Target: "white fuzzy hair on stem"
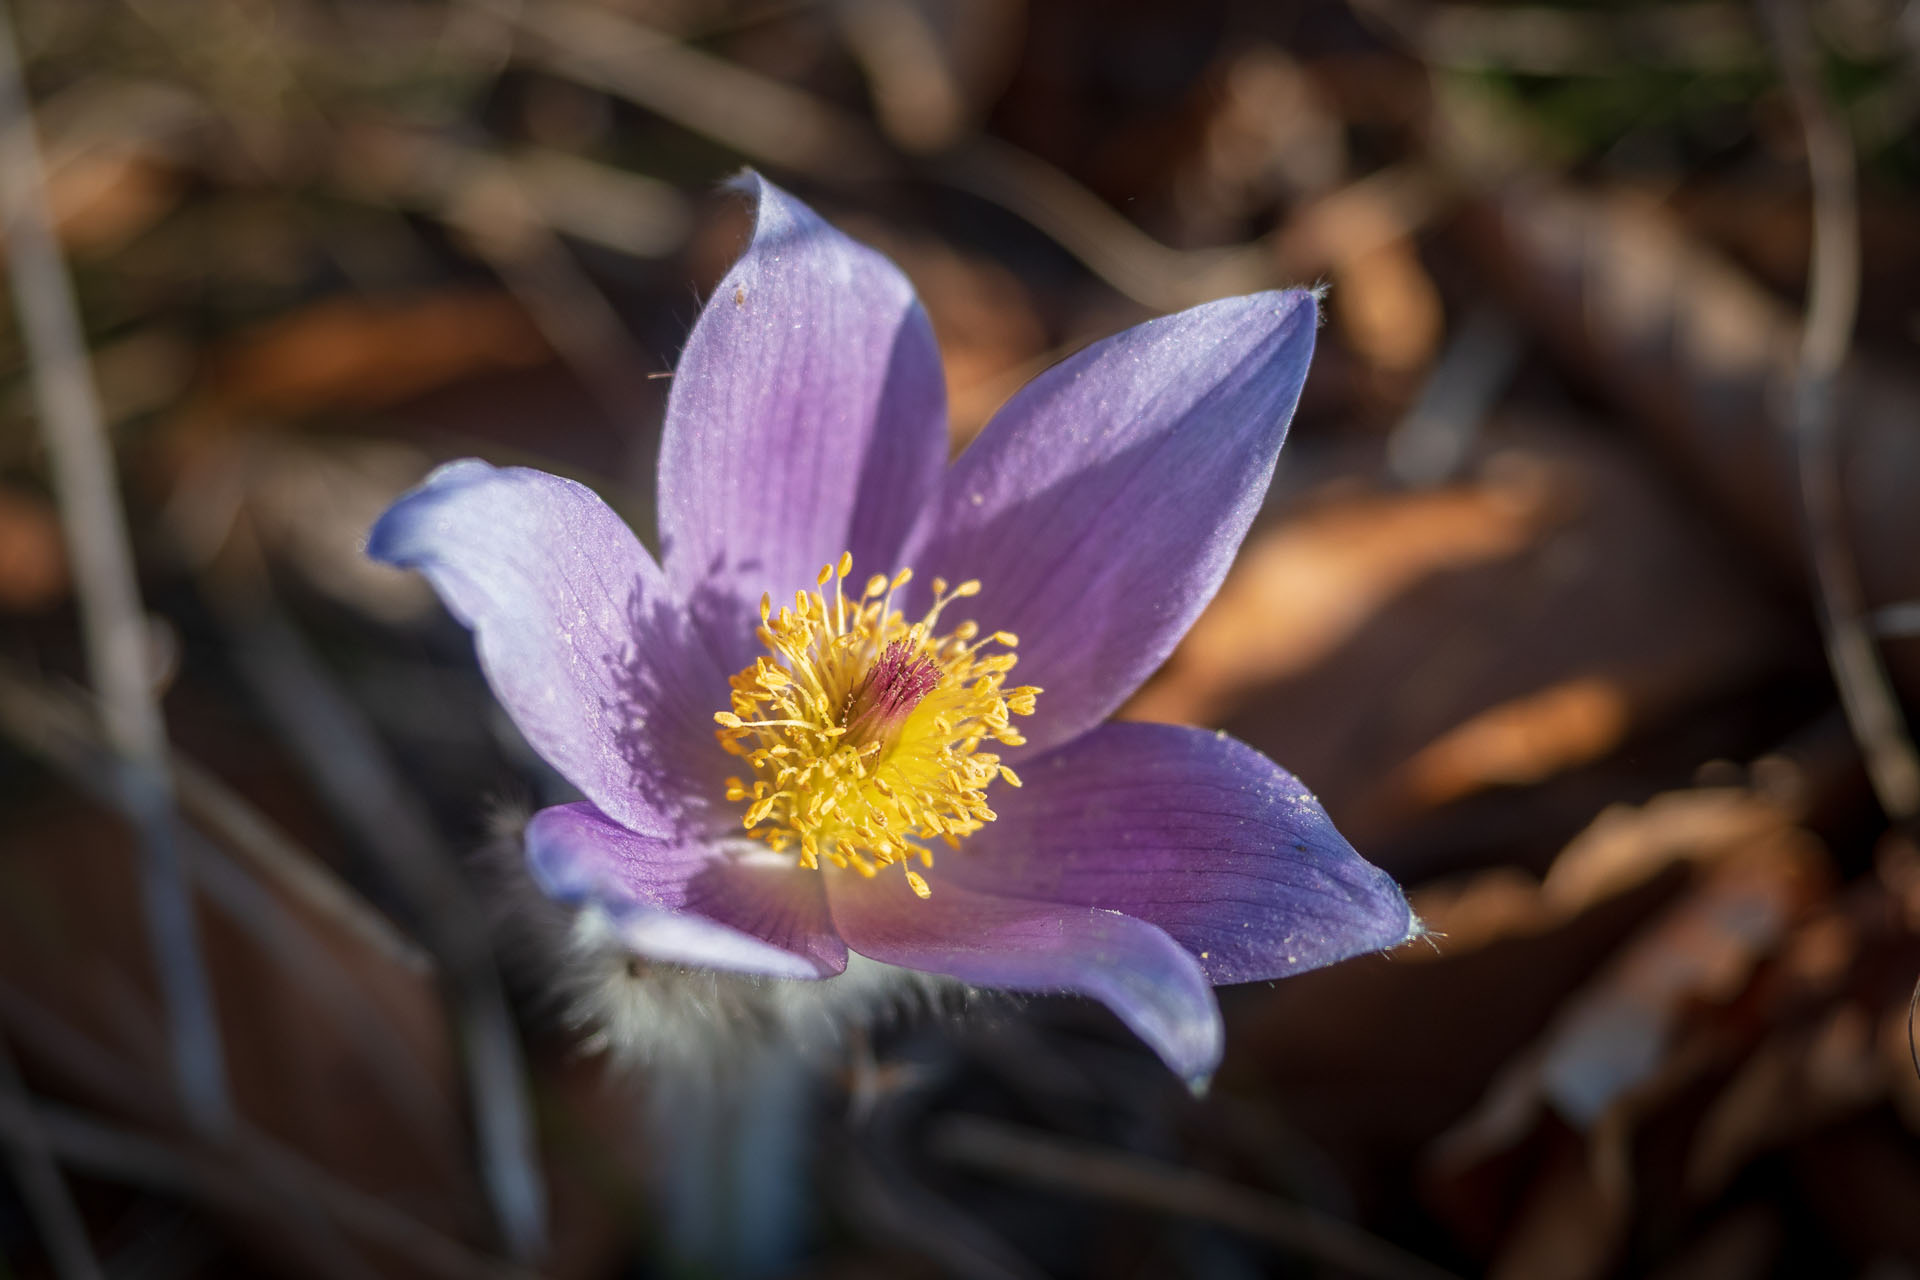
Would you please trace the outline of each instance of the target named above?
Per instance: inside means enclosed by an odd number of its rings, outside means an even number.
[[[829,1065],[857,1034],[924,1012],[958,1011],[974,997],[968,987],[950,978],[889,965],[850,953],[844,973],[822,980],[780,979],[724,972],[653,960],[630,951],[603,909],[577,908],[551,900],[534,884],[526,867],[522,836],[529,815],[522,806],[501,806],[493,815],[480,869],[494,906],[500,951],[513,979],[581,1037],[582,1047],[623,1068],[645,1072],[656,1084],[723,1087],[767,1054],[784,1054],[816,1066]]]

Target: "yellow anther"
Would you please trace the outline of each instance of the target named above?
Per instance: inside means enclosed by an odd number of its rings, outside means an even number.
[[[816,579],[816,585],[824,587],[827,582],[833,577],[833,564],[828,564],[823,566],[818,572]]]
[[[1011,632],[987,633],[971,620],[939,632],[940,610],[953,600],[980,592],[973,579],[950,592],[944,579],[934,581],[934,601],[925,616],[911,623],[892,607],[893,594],[913,578],[910,570],[870,577],[857,600],[846,593],[853,560],[845,553],[818,573],[819,591],[796,591],[792,608],[773,611],[771,596],[763,596],[759,637],[769,651],[730,681],[732,709],[714,714],[721,746],[750,766],[751,776],[727,778],[724,795],[742,806],[748,834],[811,869],[826,863],[870,876],[892,863],[933,864],[925,842],[940,838],[953,848],[995,817],[983,793],[997,779],[1018,787],[1019,777],[1002,764],[996,749],[1025,741],[1008,726],[1012,715],[1033,713],[1036,687],[1004,688],[1005,673],[1018,661],[1012,653],[979,654],[984,643],[1013,647]],[[911,871],[909,883],[922,898],[931,892],[924,877]]]
[[[931,891],[924,877],[916,871],[910,869],[905,872],[906,880],[913,892],[921,899],[928,899],[931,895]]]

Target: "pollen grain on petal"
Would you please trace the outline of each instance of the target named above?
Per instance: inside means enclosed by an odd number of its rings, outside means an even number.
[[[954,587],[935,579],[935,600],[925,615],[911,623],[893,605],[894,595],[912,579],[911,569],[868,578],[857,598],[848,595],[851,556],[821,568],[814,591],[797,592],[791,608],[763,600],[758,637],[767,652],[731,678],[731,709],[714,713],[720,745],[745,761],[752,773],[727,779],[726,799],[741,804],[748,834],[813,869],[823,862],[870,876],[891,863],[933,865],[926,842],[937,838],[954,847],[995,817],[983,794],[996,778],[1016,787],[1020,780],[991,747],[1023,743],[1010,718],[1034,713],[1039,688],[1004,684],[1016,661],[1014,636],[966,621],[941,632],[941,614],[952,602],[978,593],[973,579]],[[909,867],[904,873],[912,891],[923,899],[932,892],[924,876]]]

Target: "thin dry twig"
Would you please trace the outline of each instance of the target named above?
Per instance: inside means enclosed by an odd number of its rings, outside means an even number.
[[[441,216],[460,230],[527,312],[560,357],[573,369],[614,422],[630,421],[640,415],[643,402],[638,372],[646,364],[609,298],[577,262],[542,214],[532,193],[509,166],[497,165],[475,176],[451,197]]]
[[[1355,7],[1419,50],[1423,60],[1436,67],[1480,70],[1491,69],[1550,76],[1616,75],[1623,65],[1664,67],[1700,72],[1747,69],[1763,57],[1744,6],[1707,0],[1590,11],[1535,4],[1499,5],[1409,3],[1405,0],[1357,0]]]
[[[954,142],[966,124],[966,96],[958,76],[943,51],[941,37],[925,8],[909,0],[843,0],[833,11],[847,49],[860,64],[871,88],[874,112],[882,128],[897,145],[911,152],[937,152]]]
[[[535,1257],[545,1246],[546,1194],[535,1152],[534,1123],[518,1038],[486,931],[485,916],[422,804],[405,783],[377,733],[335,683],[296,630],[264,597],[245,602],[237,594],[213,597],[233,632],[237,665],[289,749],[293,751],[338,819],[367,847],[377,852],[423,922],[425,938],[442,963],[463,1041],[484,1178],[509,1249],[519,1258]]]
[[[1395,428],[1387,441],[1387,470],[1403,484],[1431,487],[1453,479],[1465,465],[1484,422],[1510,384],[1525,351],[1520,333],[1503,313],[1483,305],[1470,312],[1427,379],[1413,407]]]
[[[1378,1280],[1449,1280],[1451,1274],[1343,1221],[1191,1169],[1176,1167],[1120,1152],[974,1116],[949,1116],[938,1123],[928,1140],[935,1157],[984,1172],[1227,1227],[1326,1264]]]
[[[297,984],[306,989],[361,1050],[398,1114],[419,1125],[424,1137],[439,1100],[434,1087],[380,1012],[344,974],[312,928],[243,867],[191,827],[182,830],[187,865],[198,888]],[[62,774],[78,789],[112,806],[118,798],[101,784],[103,748],[86,706],[0,669],[0,733]],[[321,891],[317,902],[326,918],[361,922],[361,929],[380,929],[375,938],[393,937],[415,973],[431,970],[418,951],[383,924],[371,925],[372,912],[323,871],[316,859],[291,849],[290,845],[273,853],[308,873],[291,877],[291,884]],[[264,834],[286,841],[262,816],[251,814],[243,801],[229,795],[227,818],[244,820],[240,833],[252,839]],[[178,774],[191,767],[201,786],[218,795],[225,786],[177,756],[173,763]],[[317,901],[296,891],[294,896],[312,906]]]
[[[137,1113],[158,1131],[177,1128],[175,1106],[163,1087],[156,1087],[143,1067],[147,1059],[137,1051],[131,1060],[123,1047],[117,1052],[102,1047],[17,991],[0,982],[0,1023],[23,1051],[58,1074],[63,1083],[101,1100],[105,1105]],[[235,1129],[223,1137],[236,1143],[222,1164],[245,1181],[249,1194],[244,1212],[275,1218],[316,1273],[357,1279],[366,1274],[366,1266],[331,1223],[315,1208],[313,1196],[276,1194],[268,1179],[258,1177],[231,1153],[244,1150],[247,1134],[245,1117],[236,1117]],[[49,1134],[50,1153],[64,1164],[93,1172],[86,1160],[74,1161]],[[210,1207],[232,1209],[233,1204],[208,1196]],[[0,1134],[8,1130],[0,1120]],[[142,1185],[157,1185],[138,1178]]]
[[[1039,1280],[1045,1273],[989,1225],[926,1184],[909,1157],[917,1139],[927,1097],[941,1083],[945,1074],[937,1064],[907,1060],[890,1065],[907,1073],[901,1086],[870,1096],[868,1113],[849,1117],[851,1123],[843,1133],[844,1181],[836,1190],[850,1204],[858,1206],[861,1225],[887,1241],[939,1260],[943,1270],[957,1280]]]
[[[1885,606],[1875,611],[1871,619],[1874,632],[1883,638],[1904,638],[1920,636],[1920,601],[1905,601],[1892,605]]]
[[[428,976],[435,970],[432,958],[329,870],[318,857],[301,849],[280,827],[227,784],[193,760],[175,752],[172,762],[182,808],[187,817],[244,858],[253,870],[318,915],[339,925],[344,932],[377,954],[413,974]]]
[[[1073,254],[1089,271],[1124,295],[1157,310],[1175,310],[1227,294],[1252,291],[1275,283],[1274,256],[1266,241],[1208,250],[1180,250],[1155,240],[1066,173],[1038,157],[995,139],[980,135],[928,165],[929,177],[993,202],[1027,221]]]
[[[529,39],[533,57],[553,71],[657,113],[749,157],[805,172],[832,172],[847,181],[882,176],[896,165],[867,123],[805,93],[688,46],[669,35],[612,12],[581,4],[546,4],[530,10],[507,0],[468,0],[511,24]]]
[[[341,1230],[389,1250],[423,1272],[459,1279],[530,1280],[530,1272],[474,1250],[381,1199],[345,1183],[239,1118],[229,1140],[215,1153],[205,1153],[67,1109],[35,1104],[32,1115],[57,1122],[47,1128],[48,1146],[61,1162],[134,1183],[177,1191],[228,1211],[272,1217],[301,1232],[316,1248]],[[43,1058],[92,1095],[154,1107],[141,1072],[16,991],[0,983],[0,1020],[24,1050]],[[21,1113],[0,1108],[0,1132],[14,1132],[22,1123]],[[353,1270],[342,1255],[333,1270]]]
[[[248,1215],[270,1213],[274,1208],[270,1190],[262,1183],[212,1157],[177,1151],[156,1139],[107,1125],[73,1109],[0,1095],[0,1133],[16,1139],[29,1132],[39,1135],[60,1162],[94,1175],[192,1198],[224,1211]],[[332,1276],[372,1277],[375,1273],[358,1257],[343,1264],[338,1253],[317,1268]],[[321,1264],[322,1259],[309,1255],[307,1262]]]
[[[1909,1041],[1910,1057],[1917,1077],[1920,1077],[1920,1039],[1916,1039],[1916,1014],[1920,1012],[1920,979],[1917,979],[1909,1004],[1907,1019],[1907,1026]]]
[[[909,174],[909,167],[867,122],[791,87],[687,45],[625,16],[579,4],[551,4],[529,11],[501,0],[468,0],[521,31],[528,59],[559,75],[650,110],[760,163],[838,183]],[[1007,144],[980,135],[917,163],[921,176],[999,205],[1035,226],[1117,291],[1152,309],[1175,309],[1230,293],[1251,291],[1275,283],[1275,258],[1266,240],[1221,249],[1186,251],[1160,244],[1059,168]]]
[[[190,1117],[204,1131],[217,1132],[231,1123],[222,1047],[180,854],[165,730],[147,672],[147,635],[114,468],[73,289],[52,226],[42,162],[8,13],[0,13],[0,211],[10,255],[10,284],[31,367],[31,378],[74,576],[91,677],[99,689],[105,733],[116,759],[114,784],[124,812],[141,835],[143,904],[167,1014],[176,1082]]]
[[[57,1274],[65,1280],[96,1280],[104,1275],[64,1178],[36,1124],[25,1123],[9,1134],[10,1161],[16,1185],[41,1235]],[[4,1039],[0,1037],[0,1104],[16,1105],[25,1103],[26,1093]]]
[[[264,879],[383,958],[412,973],[426,975],[434,970],[431,958],[270,819],[197,762],[176,751],[169,758],[183,815],[239,856]],[[70,695],[30,679],[5,664],[0,664],[0,730],[24,749],[48,761],[84,789],[98,790],[97,755],[106,750],[97,721],[77,691]]]
[[[1858,569],[1845,535],[1845,510],[1834,436],[1834,385],[1851,344],[1860,287],[1860,252],[1854,151],[1850,137],[1819,85],[1814,37],[1800,0],[1770,0],[1766,9],[1780,64],[1804,131],[1813,190],[1813,241],[1808,293],[1790,426],[1797,457],[1805,535],[1814,576],[1820,622],[1837,688],[1879,802],[1891,820],[1904,823],[1920,811],[1920,759],[1868,627]]]

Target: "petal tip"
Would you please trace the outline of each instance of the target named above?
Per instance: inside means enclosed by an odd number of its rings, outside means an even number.
[[[1444,936],[1434,930],[1409,907],[1408,914],[1408,926],[1404,935],[1395,942],[1388,944],[1384,950],[1390,951],[1415,941],[1424,941],[1434,948],[1437,954],[1440,950],[1437,939]]]
[[[367,535],[365,553],[371,559],[400,568],[414,567],[419,553],[408,546],[412,519],[420,513],[422,504],[436,494],[456,485],[479,479],[496,471],[492,465],[478,458],[468,457],[443,463],[431,470],[418,483],[394,500],[374,523]]]
[[[753,248],[762,250],[783,240],[828,228],[828,224],[807,204],[750,167],[726,181],[726,187],[746,198],[752,204],[754,224],[751,240]]]
[[[1144,1034],[1144,1028],[1136,1027],[1136,1031],[1196,1097],[1204,1097],[1224,1057],[1225,1045],[1225,1027],[1215,1001],[1212,1017],[1203,1026],[1185,1029],[1188,1033],[1171,1040]]]

